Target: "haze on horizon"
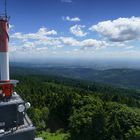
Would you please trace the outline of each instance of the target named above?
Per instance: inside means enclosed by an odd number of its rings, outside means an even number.
[[[10,22],[10,28],[9,32],[10,36],[10,40],[9,44],[10,48],[10,61],[32,61],[39,60],[58,59],[63,60],[72,59],[95,60],[95,59],[122,60],[140,60],[140,16],[139,18],[140,8],[139,10],[140,1],[138,0],[129,1],[125,0],[108,0],[104,1],[100,0],[35,0],[26,0],[22,1],[16,0],[8,1],[8,12],[11,17]],[[4,1],[0,1],[0,5],[1,12],[3,9],[2,5]]]

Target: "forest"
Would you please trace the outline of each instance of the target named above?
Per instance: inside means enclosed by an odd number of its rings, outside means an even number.
[[[70,78],[72,77],[74,79],[87,81],[91,82],[95,82],[108,84],[110,85],[124,88],[139,89],[140,85],[140,69],[127,69],[122,68],[112,69],[96,69],[96,67],[93,68],[76,66],[49,66],[46,64],[42,65],[38,65],[28,64],[21,63],[23,64],[12,64],[11,71],[12,69],[12,73],[16,73],[15,72],[19,74],[21,73],[27,75],[27,73],[33,74],[37,74],[46,75],[46,74],[64,77],[66,78]]]
[[[18,94],[20,94],[23,99],[30,102],[32,106],[28,112],[29,115],[33,122],[36,127],[36,135],[41,136],[46,140],[47,136],[46,135],[59,133],[63,137],[59,138],[56,138],[56,140],[106,140],[140,140],[140,90],[120,88],[102,84],[80,80],[75,80],[71,78],[66,78],[58,76],[49,75],[33,74],[17,74],[12,73],[12,78],[20,81],[19,85],[15,89]]]

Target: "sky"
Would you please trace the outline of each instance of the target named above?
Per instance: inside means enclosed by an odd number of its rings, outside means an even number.
[[[9,45],[10,49],[10,60],[16,61],[17,60],[37,60],[58,59],[74,59],[78,58],[87,59],[93,59],[97,58],[106,59],[104,58],[113,59],[140,59],[140,10],[139,6],[140,4],[140,0],[7,0],[7,10],[10,17],[10,27],[9,31],[10,39]],[[4,10],[4,5],[3,7],[4,0],[0,0],[0,12],[2,13]]]

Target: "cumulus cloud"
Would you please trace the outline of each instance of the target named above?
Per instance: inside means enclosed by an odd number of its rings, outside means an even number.
[[[36,31],[38,32],[30,33],[23,33],[19,32],[11,34],[10,51],[12,52],[9,54],[13,55],[13,59],[15,55],[19,57],[20,57],[20,55],[24,57],[28,56],[36,58],[37,57],[43,57],[41,56],[47,57],[54,53],[52,53],[52,51],[57,52],[57,56],[59,55],[65,51],[70,52],[76,55],[84,55],[80,53],[87,53],[91,54],[97,52],[96,50],[102,49],[106,50],[104,51],[108,51],[108,49],[104,49],[104,48],[108,47],[109,48],[118,48],[115,50],[119,50],[122,49],[122,51],[125,50],[131,50],[135,47],[128,42],[116,41],[99,40],[91,38],[86,37],[86,39],[80,38],[79,39],[74,37],[59,36],[55,36],[57,35],[57,31],[53,30],[47,30],[47,28],[43,27],[40,28]],[[70,28],[70,32],[76,36],[80,36],[80,37],[88,35],[82,29],[86,27],[82,25],[75,25]],[[113,40],[109,38],[111,36],[103,35],[111,40]]]
[[[78,22],[82,20],[78,17],[74,17],[72,18],[68,16],[64,17],[61,18],[65,21],[76,22]]]
[[[17,55],[20,59],[20,55],[25,58],[29,56],[34,57],[32,58],[38,57],[43,55],[46,56],[49,47],[53,47],[57,48],[58,47],[60,48],[61,43],[56,37],[56,40],[54,35],[57,35],[57,31],[53,30],[48,30],[44,27],[40,28],[39,28],[37,32],[33,33],[23,33],[19,32],[11,34],[10,37],[11,37],[10,48],[12,58],[14,58],[14,55]]]
[[[72,3],[72,0],[61,0],[61,2],[68,3]]]
[[[101,41],[93,39],[88,39],[84,40],[80,43],[83,48],[92,47],[96,48],[97,49],[105,48],[108,44],[104,41]]]
[[[37,33],[39,35],[57,35],[57,32],[54,30],[49,31],[44,27],[43,27],[39,29]]]
[[[77,40],[71,37],[60,37],[60,39],[64,45],[67,45],[76,47],[89,48],[90,47],[91,48],[92,47],[96,49],[99,49],[104,48],[108,45],[106,41],[102,41],[93,39],[87,39],[80,41]]]
[[[60,56],[78,56],[87,57],[91,56],[104,57],[108,56],[109,57],[130,56],[128,55],[135,57],[137,53],[135,51],[135,47],[137,47],[136,41],[130,42],[128,41],[133,40],[135,40],[140,39],[140,18],[138,17],[133,17],[129,18],[121,18],[111,21],[111,20],[100,22],[96,25],[94,25],[89,29],[94,32],[98,32],[103,38],[99,39],[101,40],[90,38],[85,35],[89,34],[89,31],[85,33],[85,29],[86,29],[84,25],[79,25],[75,23],[74,25],[69,28],[70,32],[74,35],[72,35],[68,37],[63,34],[62,36],[59,36],[56,30],[48,30],[47,28],[43,27],[39,28],[36,32],[26,33],[19,32],[13,33],[11,32],[10,39],[11,37],[10,44],[10,51],[11,51],[10,55],[14,59],[18,59],[22,57],[23,59],[28,58],[28,59],[37,58],[49,58],[53,56],[59,57]],[[65,17],[64,20],[76,22],[80,21],[80,18],[75,18]],[[15,27],[12,25],[10,25],[10,29],[11,28]],[[76,38],[79,37],[83,37],[86,36],[85,38]]]
[[[120,42],[133,40],[140,39],[140,17],[133,17],[129,18],[119,18],[115,20],[111,21],[111,20],[100,22],[96,25],[93,25],[90,29],[91,31],[95,31],[102,35],[103,36],[107,38],[111,41],[116,42]]]
[[[48,31],[45,27],[40,28],[36,33],[31,33],[25,34],[18,32],[11,35],[11,38],[16,39],[22,39],[23,41],[27,41],[29,39],[43,39],[47,37],[47,36],[56,35],[57,35],[57,31],[53,30]]]
[[[71,33],[78,37],[83,37],[87,35],[87,33],[85,33],[82,29],[86,27],[83,25],[75,25],[71,27],[70,30]]]
[[[59,38],[63,45],[64,44],[70,46],[79,46],[79,41],[78,41],[72,37],[61,37]]]
[[[16,35],[14,34],[17,38],[16,39],[14,38],[12,39],[12,43],[10,43],[11,49],[12,51],[21,52],[29,52],[34,51],[48,50],[48,47],[51,47],[55,49],[57,48],[61,48],[67,46],[74,47],[85,48],[89,48],[100,49],[106,47],[108,44],[104,41],[103,41],[92,39],[78,40],[72,37],[49,37],[43,38],[37,37],[39,38],[33,37],[34,38],[29,37],[27,40],[27,34],[16,33]],[[18,47],[15,47],[15,43],[17,45]],[[26,41],[24,40],[25,38],[26,40]],[[18,42],[17,40],[18,38]]]

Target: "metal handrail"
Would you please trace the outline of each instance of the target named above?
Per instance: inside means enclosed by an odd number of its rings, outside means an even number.
[[[9,84],[15,85],[15,87],[18,82],[19,84],[19,81],[17,80],[11,80],[7,82],[0,82],[0,85]]]
[[[0,20],[8,21],[10,17],[9,17],[4,14],[0,14]]]

